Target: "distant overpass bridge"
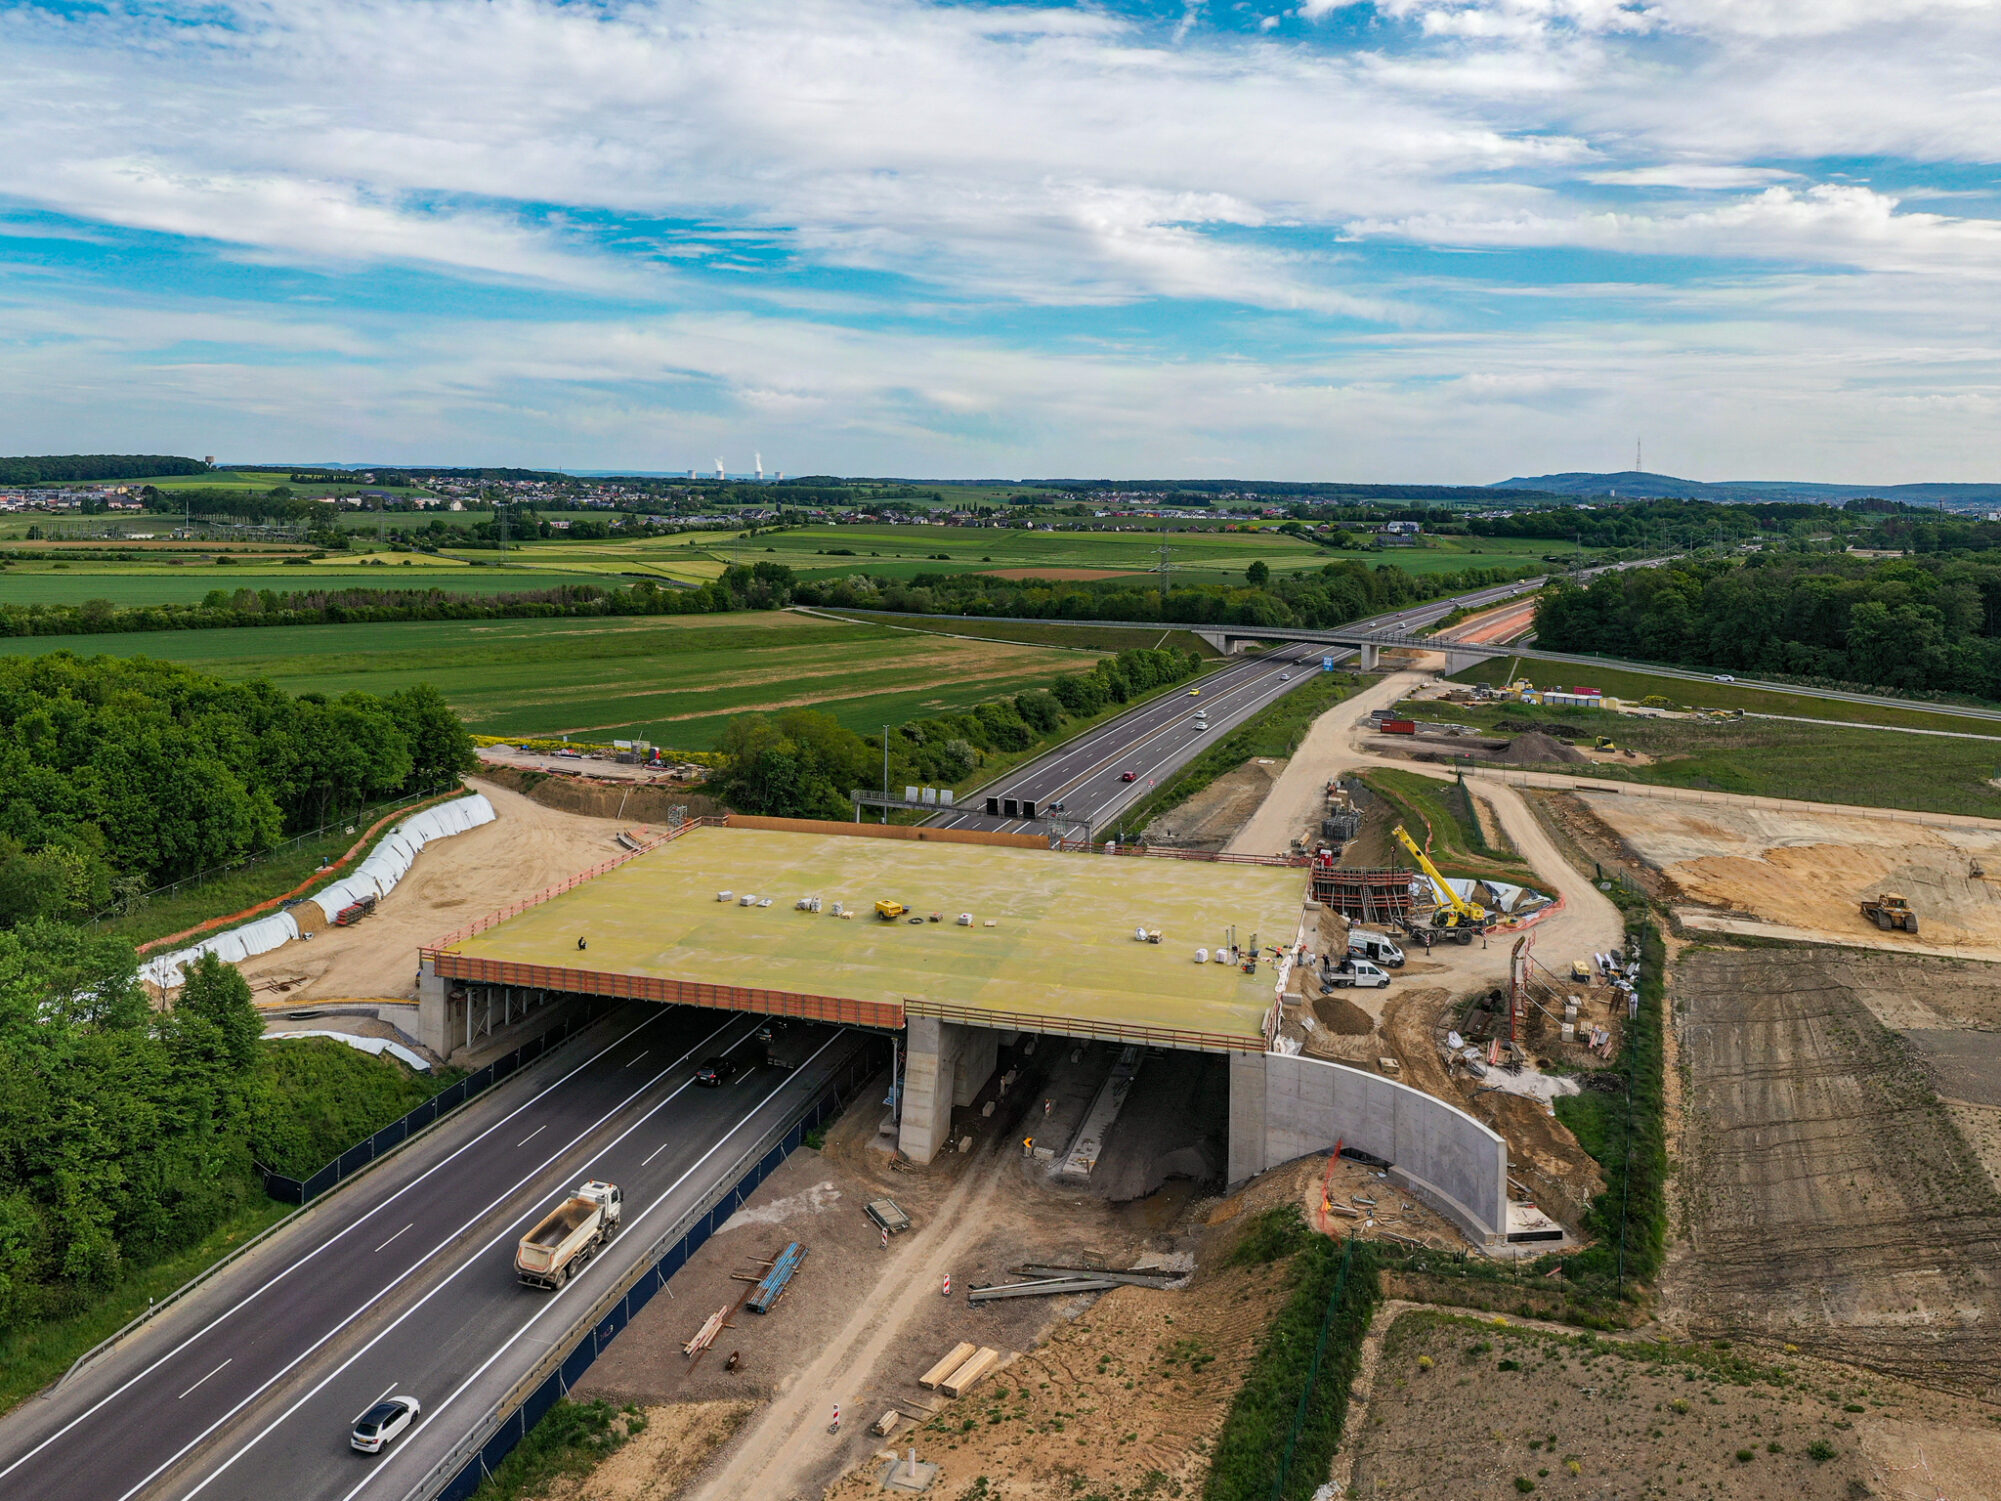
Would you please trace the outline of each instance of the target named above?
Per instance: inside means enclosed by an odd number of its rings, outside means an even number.
[[[1362,671],[1375,670],[1382,650],[1403,649],[1442,653],[1447,657],[1447,672],[1454,672],[1496,656],[1515,654],[1517,649],[1503,644],[1461,643],[1401,630],[1339,629],[1316,629],[1286,626],[1194,625],[1182,627],[1227,655],[1241,651],[1247,643],[1312,644],[1359,654]]]

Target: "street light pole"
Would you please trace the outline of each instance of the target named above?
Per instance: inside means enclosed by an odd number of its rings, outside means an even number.
[[[886,724],[883,727],[883,795],[885,800],[882,817],[882,824],[886,826],[888,822],[888,810],[887,802],[889,791],[889,744],[890,726]]]

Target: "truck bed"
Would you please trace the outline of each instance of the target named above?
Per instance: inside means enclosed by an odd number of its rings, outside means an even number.
[[[598,1206],[588,1199],[572,1198],[556,1210],[524,1238],[528,1244],[545,1248],[552,1248],[558,1245],[588,1220]]]

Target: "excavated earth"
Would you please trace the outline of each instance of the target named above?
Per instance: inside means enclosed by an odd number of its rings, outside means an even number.
[[[2001,978],[1985,965],[1804,947],[1686,950],[1673,977],[1677,1032],[1688,1087],[1678,1187],[1684,1242],[1664,1286],[1664,1311],[1702,1337],[1754,1337],[1992,1400],[2001,1396],[2001,1201],[1990,1139],[1987,1165],[1973,1143],[1981,1121],[1994,1137],[2001,1027]]]

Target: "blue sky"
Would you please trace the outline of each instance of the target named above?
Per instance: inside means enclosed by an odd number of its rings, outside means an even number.
[[[1409,0],[1011,6],[850,0],[546,4],[546,0],[267,0],[0,4],[0,452],[157,451],[257,458],[740,469],[921,475],[1225,476],[1476,482],[1554,470],[1627,468],[1644,437],[1647,467],[1702,479],[2001,480],[2001,0]]]

